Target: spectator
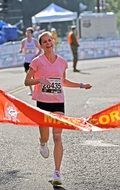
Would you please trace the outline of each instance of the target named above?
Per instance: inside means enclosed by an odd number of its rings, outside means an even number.
[[[34,38],[38,40],[38,36],[40,35],[40,26],[35,25],[34,27],[34,31],[33,34]]]
[[[81,71],[76,68],[77,67],[78,57],[78,48],[79,44],[77,38],[76,31],[76,27],[74,24],[72,27],[71,25],[71,30],[68,34],[68,42],[70,46],[72,52],[73,58],[73,71],[75,72],[79,72]]]
[[[58,40],[58,36],[57,32],[55,28],[51,28],[51,33],[53,38],[55,42],[55,51],[57,51]]]

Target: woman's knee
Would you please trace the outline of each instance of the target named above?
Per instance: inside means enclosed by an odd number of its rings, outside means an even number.
[[[41,128],[43,127],[39,128],[40,132],[40,139],[45,142],[47,142],[49,139],[49,129],[45,128]]]
[[[61,143],[62,142],[61,133],[55,133],[53,136],[54,143]]]

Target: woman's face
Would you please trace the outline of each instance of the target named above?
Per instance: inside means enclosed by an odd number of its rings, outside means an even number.
[[[52,37],[53,36],[48,35],[50,34],[46,34],[42,36],[41,39],[41,48],[45,51],[43,52],[51,51],[53,49],[54,45],[54,41]]]

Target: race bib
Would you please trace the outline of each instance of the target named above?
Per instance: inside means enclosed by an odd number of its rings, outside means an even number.
[[[44,93],[48,93],[55,94],[62,93],[62,90],[60,78],[50,78],[47,80],[51,83],[47,85],[43,85],[42,88],[42,92]]]
[[[31,54],[35,53],[35,49],[27,49],[26,52],[26,54]]]

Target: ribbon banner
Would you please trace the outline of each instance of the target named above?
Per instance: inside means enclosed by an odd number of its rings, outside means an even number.
[[[117,105],[100,112],[89,117],[89,119],[83,118],[75,118],[49,112],[38,108],[28,104],[21,100],[17,98],[2,90],[0,90],[0,122],[3,123],[11,123],[16,125],[31,126],[51,127],[67,129],[75,130],[90,131],[98,131],[103,130],[103,128],[116,128],[120,127],[120,104]]]
[[[120,128],[120,103],[116,104],[110,107],[99,112],[95,114],[91,115],[88,121],[90,123],[93,125],[97,126],[101,128],[107,128],[105,129],[114,128]]]

